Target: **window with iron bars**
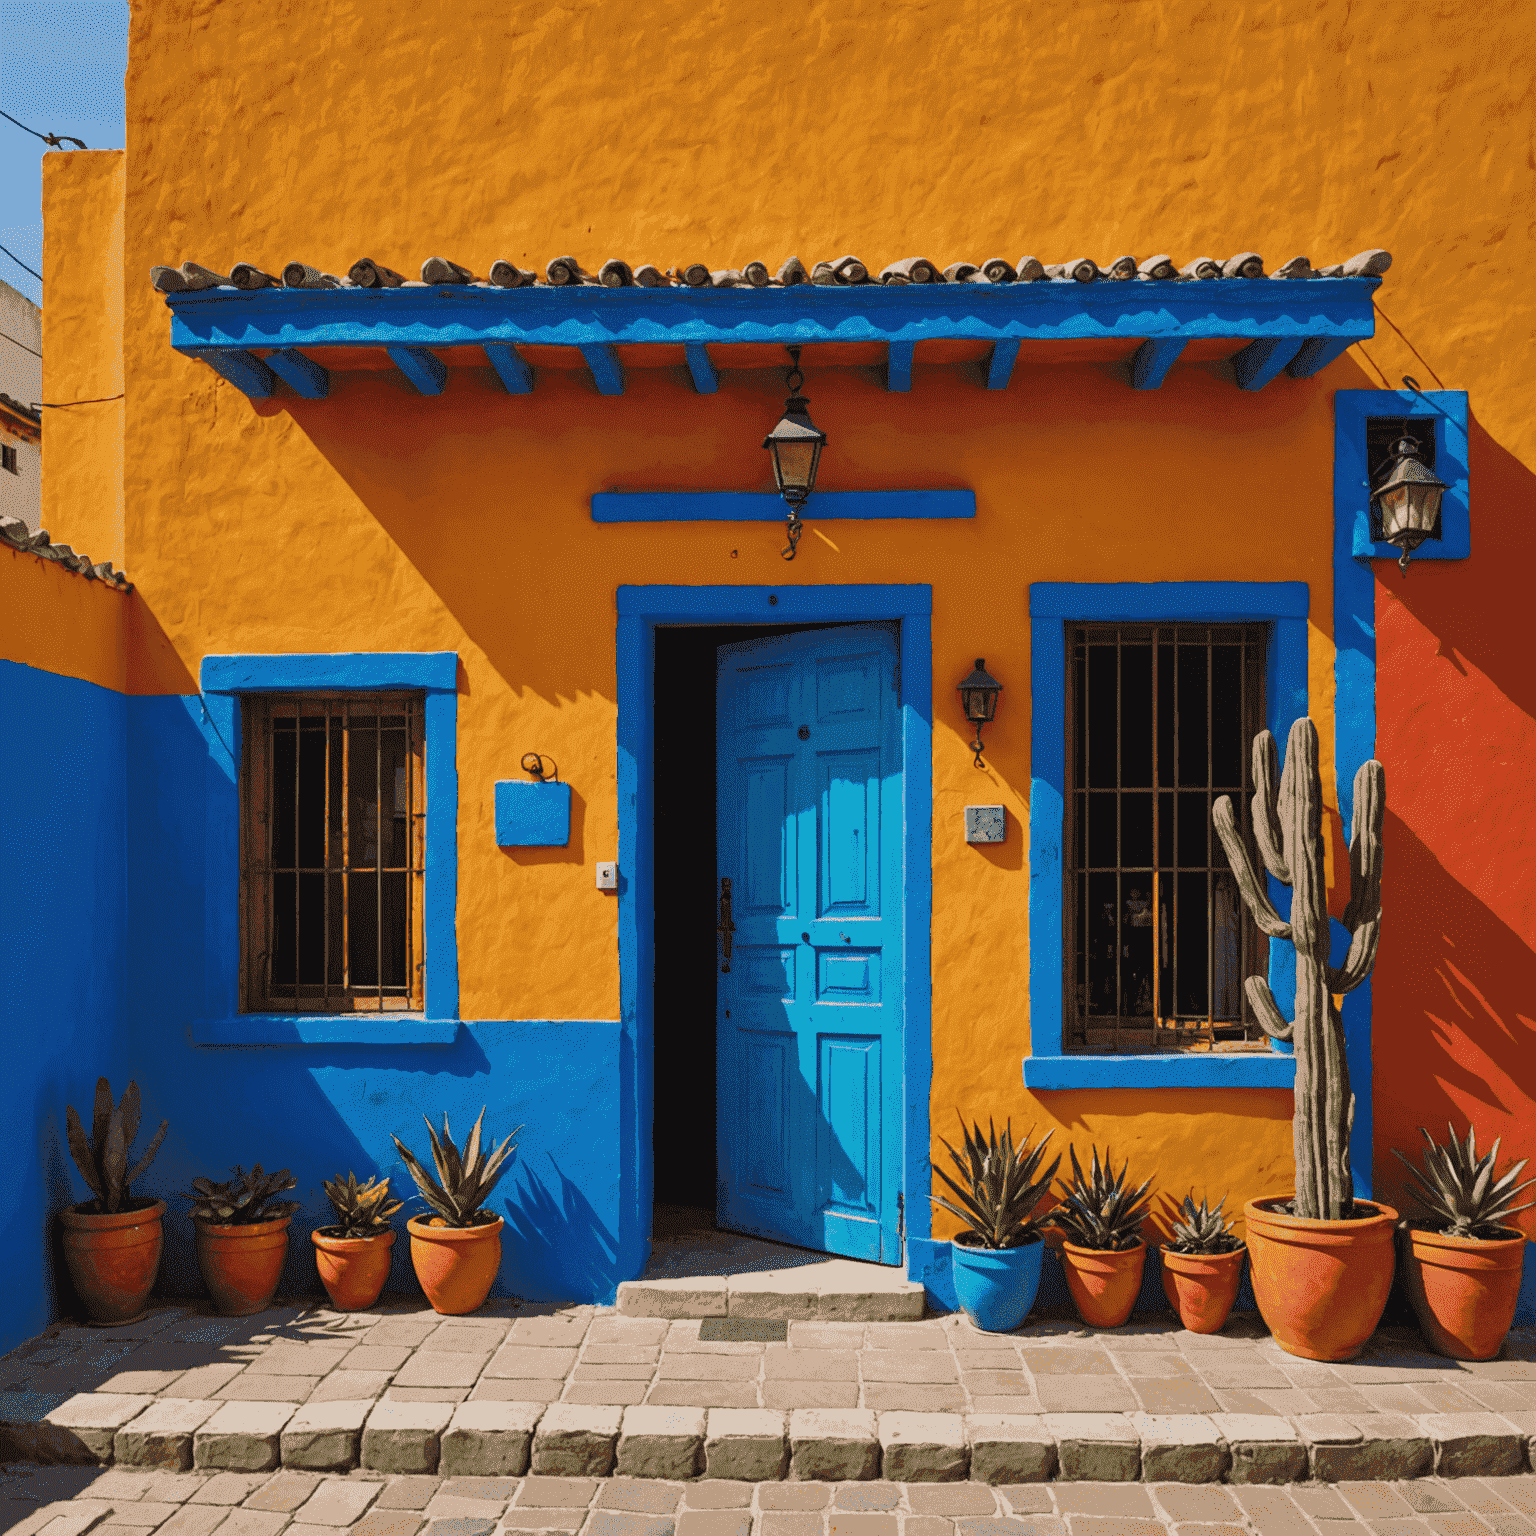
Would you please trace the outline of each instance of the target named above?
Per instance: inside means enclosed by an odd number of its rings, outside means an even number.
[[[415,694],[327,693],[246,698],[243,705],[243,808],[241,834],[242,1007],[245,1011],[295,1013],[416,1010],[422,1007],[422,891],[424,860],[423,696]]]
[[[1068,631],[1068,803],[1065,1008],[1068,1050],[1102,1054],[1185,1049],[1243,1049],[1264,1041],[1243,990],[1244,977],[1267,971],[1267,945],[1247,914],[1210,817],[1214,798],[1231,795],[1245,834],[1251,838],[1251,740],[1264,725],[1266,625],[1082,625]]]

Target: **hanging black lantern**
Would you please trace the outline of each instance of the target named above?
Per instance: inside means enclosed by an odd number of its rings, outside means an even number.
[[[799,367],[800,346],[789,346],[787,350],[793,363],[785,379],[791,396],[785,402],[784,414],[765,439],[763,446],[770,452],[777,488],[788,505],[786,518],[789,542],[782,554],[786,560],[793,560],[803,528],[799,512],[814,490],[821,450],[827,445],[827,436],[817,428],[808,413],[808,400],[800,394],[805,379]]]
[[[957,686],[965,719],[975,727],[974,739],[971,744],[974,754],[974,766],[983,768],[981,734],[983,725],[993,721],[1003,686],[985,670],[984,658],[977,658],[974,669]]]
[[[1393,447],[1394,461],[1385,480],[1373,492],[1379,509],[1382,539],[1400,548],[1399,566],[1405,577],[1411,555],[1425,539],[1438,537],[1441,502],[1446,486],[1419,459],[1420,448],[1415,439],[1404,435]]]

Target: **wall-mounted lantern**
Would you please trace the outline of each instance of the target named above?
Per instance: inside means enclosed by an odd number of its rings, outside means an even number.
[[[1404,435],[1393,447],[1394,460],[1385,479],[1373,492],[1380,514],[1382,540],[1395,544],[1401,551],[1399,566],[1405,577],[1411,555],[1426,538],[1438,538],[1441,503],[1446,486],[1420,460],[1420,445],[1414,438]]]
[[[975,735],[971,745],[974,755],[974,767],[985,767],[981,756],[982,744],[981,734],[983,725],[992,722],[995,716],[999,696],[1003,686],[986,671],[983,658],[977,658],[974,669],[957,686],[965,719],[975,727]]]
[[[799,366],[800,346],[788,346],[792,365],[786,376],[786,385],[790,392],[782,417],[765,439],[763,446],[770,452],[777,487],[788,506],[786,520],[789,543],[781,553],[786,560],[794,559],[803,528],[800,511],[814,489],[820,454],[828,440],[808,416],[808,400],[799,393],[805,381]]]

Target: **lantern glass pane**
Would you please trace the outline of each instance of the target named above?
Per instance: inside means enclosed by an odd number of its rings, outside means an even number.
[[[1408,486],[1400,486],[1378,497],[1381,517],[1382,538],[1389,541],[1408,528]]]
[[[812,483],[817,445],[809,441],[791,442],[775,441],[773,450],[780,489],[804,490]]]
[[[1439,488],[1431,485],[1413,485],[1408,488],[1407,507],[1407,527],[1429,534],[1433,530],[1442,493]]]

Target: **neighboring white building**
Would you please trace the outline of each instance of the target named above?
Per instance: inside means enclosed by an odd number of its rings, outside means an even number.
[[[42,392],[41,309],[21,293],[0,280],[0,516],[20,517],[34,533],[41,525],[41,412],[38,406]]]

